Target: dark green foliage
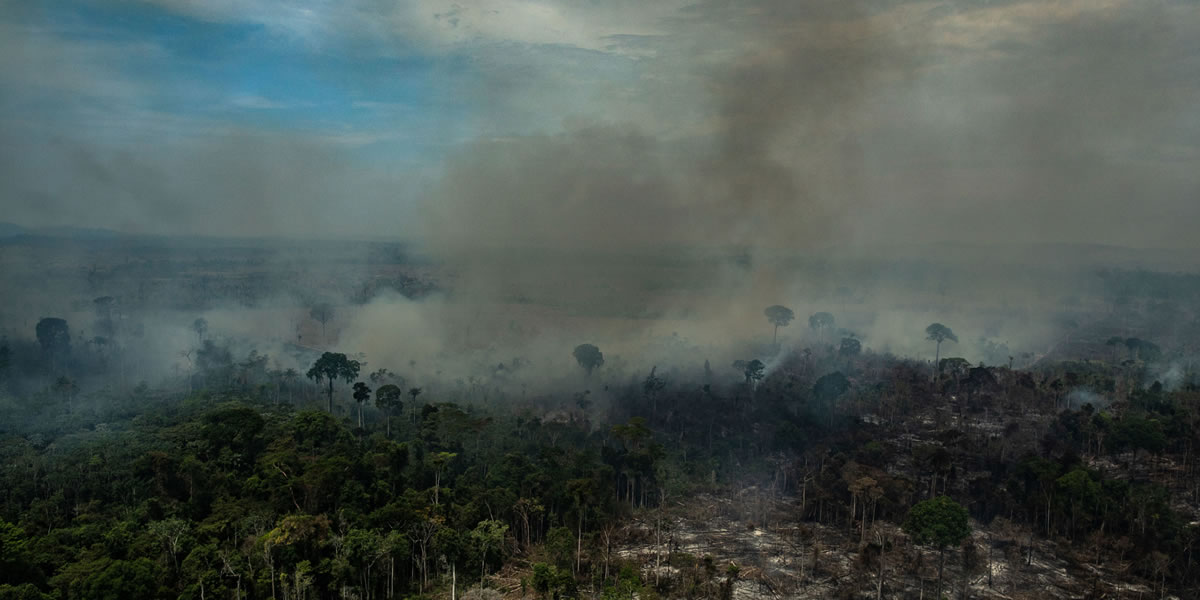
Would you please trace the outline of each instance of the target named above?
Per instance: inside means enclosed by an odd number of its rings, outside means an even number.
[[[542,598],[549,600],[556,600],[573,596],[575,589],[575,582],[569,570],[565,570],[545,563],[533,563],[531,582],[533,589],[538,592]]]
[[[328,384],[327,392],[328,396],[328,412],[333,413],[333,384],[340,379],[349,385],[357,376],[361,367],[359,361],[350,359],[343,353],[337,353],[325,352],[312,366],[306,373],[306,377],[320,383],[325,380]]]
[[[41,583],[43,578],[39,568],[35,562],[29,540],[24,530],[10,523],[0,520],[0,584],[12,585]]]
[[[575,536],[570,529],[563,527],[557,527],[552,529],[547,533],[545,546],[548,556],[555,566],[569,571],[575,549]]]
[[[901,527],[916,543],[932,546],[939,551],[938,590],[935,597],[941,597],[941,589],[945,549],[957,546],[970,535],[969,516],[966,508],[946,496],[941,496],[920,502],[910,509]]]
[[[391,437],[391,417],[401,412],[403,408],[403,398],[405,393],[401,387],[394,384],[386,384],[381,386],[376,390],[375,397],[375,406],[384,412],[387,420],[386,425],[386,433],[387,437]]]
[[[1130,415],[1120,420],[1113,426],[1109,444],[1110,449],[1116,452],[1141,449],[1154,453],[1162,451],[1166,446],[1166,439],[1159,421],[1142,416]]]
[[[384,412],[351,428],[350,419],[280,403],[240,382],[262,357],[233,361],[226,348],[205,340],[210,387],[186,398],[183,391],[129,390],[131,408],[87,429],[18,430],[8,418],[0,428],[0,598],[93,598],[448,597],[452,572],[461,595],[469,586],[494,586],[493,573],[517,571],[543,597],[721,597],[757,571],[669,551],[662,555],[678,576],[656,578],[606,555],[604,539],[633,516],[654,527],[663,498],[668,511],[703,493],[728,496],[765,483],[795,503],[800,532],[809,520],[848,529],[869,547],[874,524],[902,524],[914,541],[953,554],[969,532],[966,509],[940,494],[954,495],[980,524],[1002,515],[1027,532],[1132,565],[1129,578],[1157,576],[1168,591],[1192,584],[1186,551],[1200,542],[1178,507],[1188,473],[1165,468],[1194,453],[1200,415],[1194,391],[1151,386],[1105,404],[1053,411],[1053,384],[1102,390],[1101,380],[1122,377],[1108,363],[1059,365],[1034,373],[979,367],[960,372],[962,389],[1001,416],[994,427],[958,427],[953,415],[936,424],[955,391],[951,377],[930,381],[927,365],[865,353],[850,360],[830,349],[773,358],[770,376],[761,361],[739,361],[738,373],[699,382],[667,364],[622,384],[602,375],[609,390],[590,384],[594,405],[581,417],[578,389],[523,403],[452,402],[469,396],[433,380],[427,405],[410,404],[410,419],[386,423],[408,398],[394,376],[377,371],[374,405]],[[71,414],[56,399],[57,387],[41,392],[60,417]],[[1165,571],[1135,557],[1176,556]],[[884,561],[893,572],[901,555],[888,549]],[[361,407],[369,402],[365,383],[354,391]],[[1005,542],[1026,551],[1025,538]],[[979,561],[964,547],[964,561]]]
[[[0,584],[0,600],[54,600],[53,596],[41,592],[36,586],[27,583],[16,586],[12,586],[5,584]]]
[[[914,538],[915,543],[928,545],[941,549],[958,545],[972,532],[968,523],[968,512],[964,507],[946,496],[939,497],[917,503],[910,510],[903,524],[904,531]]]
[[[139,558],[131,561],[118,560],[114,561],[101,571],[85,579],[80,587],[78,597],[90,600],[151,600],[160,596],[158,583],[162,576],[162,569],[154,562],[146,558]]]

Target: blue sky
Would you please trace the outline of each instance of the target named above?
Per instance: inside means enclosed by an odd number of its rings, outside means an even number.
[[[465,107],[442,89],[438,73],[452,69],[460,76],[469,76],[470,63],[452,55],[429,56],[397,40],[389,56],[359,53],[352,47],[329,44],[316,47],[302,39],[280,35],[261,23],[209,20],[141,2],[53,2],[15,13],[7,25],[37,31],[38,45],[76,46],[81,54],[95,53],[92,76],[105,76],[136,87],[136,95],[122,99],[116,110],[139,110],[232,125],[351,137],[355,133],[387,143],[380,126],[401,131],[426,130],[434,124],[461,120]],[[37,90],[10,79],[0,85],[16,112],[29,121],[54,121],[80,106],[108,100],[102,87],[94,89],[85,78],[68,94],[61,89]],[[429,151],[438,145],[428,138],[409,135],[403,144],[392,143],[389,151]],[[82,66],[67,63],[69,56],[54,64],[67,72]]]

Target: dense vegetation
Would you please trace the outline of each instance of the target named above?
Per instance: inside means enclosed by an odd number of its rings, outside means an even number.
[[[21,394],[6,397],[0,479],[0,598],[219,598],[414,597],[484,586],[551,596],[728,596],[738,565],[711,565],[671,577],[650,576],[654,568],[616,555],[620,526],[632,517],[658,510],[663,501],[757,485],[790,502],[796,520],[848,525],[863,548],[890,549],[902,542],[953,554],[969,530],[954,510],[995,531],[995,544],[1033,558],[1035,535],[1077,549],[1080,563],[1127,563],[1127,574],[1164,590],[1196,590],[1196,443],[1200,438],[1200,392],[1188,384],[1168,392],[1160,383],[1142,387],[1149,366],[1130,349],[1106,361],[1067,362],[1034,369],[974,366],[947,358],[933,379],[928,365],[865,352],[857,344],[819,344],[764,371],[762,360],[740,361],[728,378],[707,368],[698,382],[656,369],[625,383],[605,378],[598,348],[574,352],[589,383],[611,400],[595,403],[589,390],[500,403],[486,391],[499,380],[479,380],[433,397],[387,369],[358,377],[358,363],[330,353],[314,361],[312,382],[267,367],[265,356],[238,360],[199,333],[203,359],[187,391],[175,380],[161,388],[109,386],[81,398],[69,377],[48,377],[39,392],[13,380],[17,371],[53,373],[63,369],[65,323],[40,324],[41,348],[4,345],[4,376]],[[314,408],[345,396],[356,377],[354,420]],[[879,534],[890,524],[903,524],[907,539]],[[1088,403],[1067,392],[1094,389]]]

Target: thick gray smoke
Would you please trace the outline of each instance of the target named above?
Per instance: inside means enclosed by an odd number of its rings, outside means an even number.
[[[151,35],[114,42],[54,12],[0,6],[0,108],[0,192],[6,219],[32,225],[89,225],[143,233],[313,237],[383,236],[419,241],[438,266],[443,294],[419,301],[384,296],[362,309],[342,307],[334,338],[340,346],[402,363],[470,351],[489,361],[513,352],[566,359],[573,343],[592,341],[633,363],[675,357],[696,364],[759,353],[768,330],[761,309],[774,303],[792,306],[799,319],[783,332],[786,347],[800,342],[808,314],[828,310],[869,348],[923,356],[930,352],[921,332],[933,320],[953,325],[963,341],[946,350],[979,361],[1006,362],[1008,351],[1039,354],[1061,337],[1062,313],[1100,308],[1076,267],[1106,262],[1113,251],[1075,250],[1077,261],[1060,244],[1113,244],[1142,248],[1195,249],[1194,223],[1200,220],[1200,7],[1185,1],[1097,0],[804,0],[508,3],[394,2],[304,3],[199,3],[162,0],[138,7],[210,25],[264,32],[240,41],[303,62],[262,69],[259,77],[305,68],[306,95],[263,97],[223,79],[192,87],[158,75],[185,71],[205,61]],[[312,287],[340,301],[352,292],[322,279]],[[1195,268],[1195,254],[1174,252],[1172,267]]]
[[[814,248],[834,243],[862,200],[863,135],[869,133],[862,101],[883,89],[886,80],[908,77],[913,59],[901,39],[850,2],[792,3],[713,3],[690,7],[669,24],[670,33],[653,43],[657,54],[642,67],[648,75],[638,83],[653,115],[634,122],[609,113],[600,121],[569,123],[561,133],[481,140],[451,158],[441,184],[428,201],[428,223],[421,233],[437,251],[472,255],[476,246],[537,247],[615,251],[666,246]],[[676,121],[681,113],[695,116],[699,122],[680,124],[661,134],[663,122]],[[489,82],[484,94],[506,93],[511,82]]]
[[[977,360],[1007,361],[984,338],[995,334],[1020,349],[1040,354],[1061,334],[1054,311],[1081,281],[1038,270],[1064,259],[1052,241],[1168,246],[1186,243],[1149,206],[1198,217],[1193,199],[1200,180],[1174,159],[1158,160],[1165,148],[1197,157],[1196,100],[1196,47],[1185,34],[1200,25],[1195,8],[1174,3],[842,2],[700,2],[663,21],[660,37],[611,40],[614,48],[641,52],[635,94],[645,102],[640,111],[602,110],[547,134],[490,136],[453,155],[441,182],[427,199],[421,235],[435,254],[460,269],[463,298],[516,298],[539,282],[570,290],[643,288],[666,273],[633,268],[605,270],[582,260],[585,256],[647,254],[663,261],[698,261],[713,255],[744,257],[739,261],[713,260],[674,279],[694,294],[646,302],[651,310],[692,317],[712,339],[730,339],[759,325],[761,307],[779,301],[807,311],[840,309],[849,328],[875,348],[910,354],[923,350],[920,330],[931,320],[970,324],[969,338],[953,350]],[[891,258],[938,240],[995,244],[967,256],[955,247],[928,247],[915,255],[951,265],[923,297],[909,295],[839,261],[851,257]],[[537,103],[536,96],[512,77],[488,79],[475,94]],[[790,257],[817,255],[835,261],[823,273],[788,268]],[[833,297],[833,288],[855,287],[856,303]],[[608,89],[617,108],[626,104],[618,88]],[[986,280],[988,271],[1006,282],[999,288]],[[1039,250],[1018,250],[1022,244],[1043,244]],[[638,304],[633,290],[621,299]],[[1167,126],[1190,123],[1183,133]]]
[[[653,40],[637,39],[638,49],[653,48],[652,57],[641,59],[635,92],[646,106],[628,117],[601,109],[597,119],[547,135],[494,137],[475,143],[450,161],[442,184],[432,193],[425,235],[435,247],[483,244],[623,248],[669,243],[799,248],[871,246],[894,242],[960,240],[997,243],[1102,242],[1156,247],[1186,245],[1171,218],[1200,216],[1194,200],[1200,182],[1184,160],[1197,154],[1200,66],[1195,41],[1200,15],[1186,3],[978,2],[808,2],[707,2],[691,6],[664,24],[667,33]],[[536,91],[491,78],[478,94],[529,100]],[[603,89],[624,107],[619,89]]]

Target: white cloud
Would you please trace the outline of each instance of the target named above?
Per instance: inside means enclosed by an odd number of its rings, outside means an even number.
[[[232,97],[229,102],[231,106],[248,109],[263,110],[276,110],[296,107],[298,105],[274,100],[262,96],[250,94],[240,94]]]
[[[563,46],[602,52],[638,53],[621,42],[622,37],[660,36],[669,32],[664,23],[690,2],[683,0],[658,0],[651,2],[616,0],[604,2],[531,0],[405,0],[394,2],[363,0],[340,2],[321,0],[144,0],[168,10],[208,21],[251,23],[262,25],[277,34],[302,39],[315,45],[346,42],[365,37],[379,43],[377,49],[385,53],[392,48],[388,41],[420,44],[426,51],[438,51],[476,44],[510,43]]]

